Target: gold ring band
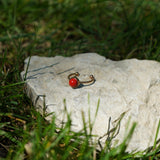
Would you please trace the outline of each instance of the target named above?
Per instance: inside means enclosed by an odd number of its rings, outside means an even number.
[[[94,83],[95,81],[95,79],[93,75],[91,75],[89,76],[90,80],[86,81],[81,81],[77,78],[80,74],[77,72],[73,73],[72,72],[69,76],[68,74],[69,84],[72,88],[77,88],[81,85],[79,84],[83,84]]]

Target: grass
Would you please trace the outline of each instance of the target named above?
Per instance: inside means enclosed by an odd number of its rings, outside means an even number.
[[[63,127],[58,129],[55,123],[56,116],[51,123],[46,122],[43,116],[36,112],[32,104],[23,91],[25,86],[20,77],[20,73],[23,69],[23,62],[26,57],[34,55],[47,56],[53,56],[57,55],[70,56],[84,52],[96,52],[106,57],[114,60],[118,60],[130,58],[147,59],[160,61],[160,9],[160,2],[156,0],[102,0],[36,0],[1,0],[0,3],[0,84],[0,156],[9,159],[42,159],[159,159],[159,155],[160,147],[156,145],[157,139],[155,134],[155,143],[153,148],[144,152],[128,153],[126,151],[127,144],[135,128],[135,124],[132,126],[128,136],[120,146],[111,148],[110,142],[106,141],[106,148],[96,152],[95,148],[88,145],[92,139],[92,135],[87,132],[85,128],[80,133],[75,133],[70,130],[71,124],[71,120],[68,115],[68,122]],[[160,130],[158,125],[157,133]]]

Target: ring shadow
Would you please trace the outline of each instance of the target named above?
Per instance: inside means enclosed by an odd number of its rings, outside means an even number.
[[[82,83],[75,89],[77,89],[89,86],[93,85],[95,83],[96,79],[94,79],[94,81],[92,83],[88,84],[82,84]]]

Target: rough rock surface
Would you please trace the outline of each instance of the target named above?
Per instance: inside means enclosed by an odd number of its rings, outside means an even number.
[[[154,61],[133,59],[120,61],[113,61],[106,58],[95,53],[86,53],[68,57],[57,56],[52,58],[46,57],[31,56],[29,67],[27,71],[26,80],[27,89],[26,91],[28,96],[32,99],[33,103],[38,110],[42,112],[44,105],[44,100],[45,98],[46,112],[49,113],[53,112],[57,117],[57,125],[60,125],[64,117],[64,98],[66,101],[66,107],[68,112],[71,113],[72,123],[72,128],[75,132],[83,129],[82,110],[84,114],[86,122],[88,122],[90,112],[91,123],[92,121],[93,123],[97,107],[98,101],[100,98],[99,108],[92,132],[95,135],[102,136],[106,134],[109,126],[111,131],[116,125],[118,120],[124,115],[121,121],[118,135],[114,138],[113,145],[121,143],[132,124],[132,122],[137,122],[137,125],[128,147],[127,151],[139,150],[143,150],[153,145],[157,127],[160,116],[160,63]],[[95,75],[96,80],[94,84],[80,87],[81,88],[73,89],[68,85],[68,80],[67,76],[71,73],[78,72],[80,73],[79,80],[88,80],[88,76],[91,74]],[[21,73],[22,79],[24,79],[29,59],[28,57],[25,61],[24,71]],[[101,140],[104,141],[106,137]],[[49,120],[52,117],[48,117]]]

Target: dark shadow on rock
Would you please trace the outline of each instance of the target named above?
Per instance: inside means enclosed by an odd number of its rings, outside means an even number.
[[[89,86],[93,85],[96,81],[96,78],[92,83],[86,84],[81,83],[76,89],[78,89]]]
[[[50,68],[60,63],[58,61],[57,63],[46,66],[32,70],[27,72],[27,73],[34,72],[48,68]]]
[[[71,68],[66,70],[58,73],[56,74],[59,75],[69,71],[73,70],[75,67],[73,67]]]

